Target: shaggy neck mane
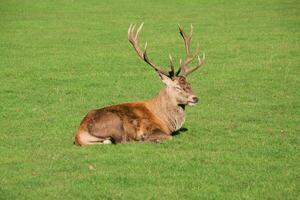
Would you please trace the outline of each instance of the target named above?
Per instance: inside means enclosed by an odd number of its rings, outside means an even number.
[[[156,116],[166,124],[170,131],[171,132],[173,132],[181,128],[185,120],[185,115],[184,108],[185,110],[185,105],[178,105],[175,99],[169,94],[169,90],[168,87],[162,88],[158,95],[153,98],[153,99],[149,100],[149,105]]]

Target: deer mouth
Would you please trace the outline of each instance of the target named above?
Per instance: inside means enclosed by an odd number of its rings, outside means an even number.
[[[197,105],[198,101],[189,101],[188,104],[189,106],[193,106]]]

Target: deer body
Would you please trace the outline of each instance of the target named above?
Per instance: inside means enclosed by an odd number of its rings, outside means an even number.
[[[178,105],[171,101],[165,88],[160,91],[160,93],[151,100],[115,105],[95,110],[89,112],[82,121],[76,136],[76,143],[81,145],[92,144],[109,140],[115,143],[120,143],[132,141],[145,141],[156,142],[165,139],[171,139],[171,133],[179,129],[180,129],[184,122],[185,116],[184,107]]]
[[[130,26],[128,32],[128,39],[133,46],[140,58],[153,67],[166,86],[159,93],[159,94],[150,100],[114,105],[90,111],[81,122],[80,126],[75,135],[75,142],[79,145],[101,144],[116,143],[121,143],[133,141],[152,142],[158,142],[162,140],[171,139],[173,132],[181,128],[185,120],[185,105],[194,105],[198,102],[198,98],[193,93],[190,84],[186,81],[186,76],[200,67],[203,63],[204,59],[197,58],[199,62],[197,66],[191,69],[187,69],[187,64],[189,64],[196,54],[192,56],[190,55],[189,44],[192,34],[192,27],[188,38],[179,26],[180,32],[185,42],[187,56],[184,62],[180,62],[181,65],[179,71],[175,74],[171,55],[170,57],[171,71],[165,71],[161,69],[151,61],[149,59],[146,52],[146,46],[143,51],[138,43],[138,34],[142,27],[143,23],[134,33],[134,26]]]

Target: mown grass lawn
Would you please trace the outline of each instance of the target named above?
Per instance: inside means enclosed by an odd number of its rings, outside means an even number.
[[[300,131],[300,42],[300,3],[294,0],[238,1],[195,0],[139,1],[78,0],[32,1],[2,0],[0,4],[0,148],[0,199],[287,199],[300,199],[300,151],[299,147]],[[73,144],[73,135],[81,120],[88,110],[118,103],[150,98],[158,92],[162,85],[152,69],[139,60],[127,40],[127,28],[131,22],[146,22],[141,37],[142,42],[148,41],[149,56],[161,65],[167,65],[169,52],[178,60],[184,55],[183,44],[177,29],[177,22],[187,29],[192,22],[194,26],[194,42],[199,41],[208,58],[204,68],[189,77],[195,91],[201,97],[201,102],[197,107],[187,108],[186,131],[176,136],[173,140],[159,144],[100,145],[81,148]]]

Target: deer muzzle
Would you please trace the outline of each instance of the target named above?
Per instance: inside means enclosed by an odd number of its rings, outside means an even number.
[[[199,100],[199,98],[198,97],[193,95],[194,96],[190,96],[188,99],[188,105],[193,106],[197,104]]]

